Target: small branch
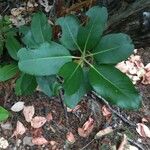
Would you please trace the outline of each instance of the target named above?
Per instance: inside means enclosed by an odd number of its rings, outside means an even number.
[[[68,118],[67,109],[65,105],[63,100],[63,96],[62,89],[60,89],[59,92],[59,96],[62,106],[63,107],[66,120],[66,123],[68,127]]]
[[[128,142],[129,142],[137,147],[141,150],[145,150],[140,144],[127,137]],[[116,133],[120,136],[122,136],[122,134],[120,133]]]
[[[9,3],[6,8],[2,11],[0,15],[1,15],[6,12],[9,8],[9,6],[10,8]]]
[[[87,0],[83,1],[79,3],[73,5],[69,8],[65,8],[61,13],[61,17],[62,16],[66,14],[69,14],[70,12],[80,10],[81,8],[90,6],[94,3],[96,3],[96,0]]]
[[[108,100],[106,100],[95,92],[93,90],[92,92],[93,96],[97,97],[98,98],[102,100],[112,112],[120,118],[122,118],[120,119],[131,126],[136,127],[136,125],[137,124],[133,123],[127,119],[118,112],[111,107],[107,101]],[[94,98],[95,97],[93,97],[93,98]]]
[[[79,150],[84,150],[86,148],[93,142],[94,142],[95,139],[93,139],[82,148]]]

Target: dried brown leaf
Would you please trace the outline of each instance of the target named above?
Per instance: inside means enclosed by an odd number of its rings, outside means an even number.
[[[13,136],[22,135],[26,132],[26,129],[23,124],[19,121],[17,121],[16,129],[15,130],[12,136],[13,138]]]
[[[34,106],[24,106],[23,112],[25,119],[27,122],[31,122],[32,118],[33,118],[35,111]]]
[[[102,110],[103,117],[104,116],[106,117],[111,116],[112,113],[110,111],[106,106],[107,105],[103,105]]]
[[[48,144],[48,141],[42,136],[40,137],[34,138],[32,139],[32,143],[36,145],[41,145]]]
[[[52,113],[48,113],[48,116],[47,114],[46,118],[49,123],[52,119],[53,121],[53,118]]]
[[[31,126],[34,128],[40,128],[41,127],[46,123],[47,119],[45,117],[37,116],[35,117],[31,120]]]
[[[81,137],[85,137],[89,136],[89,135],[92,131],[94,127],[94,121],[90,116],[88,120],[89,121],[86,121],[84,125],[83,124],[82,128],[78,128],[78,133]]]
[[[76,143],[74,142],[76,141],[74,136],[72,132],[68,132],[66,136],[67,142],[70,144]]]
[[[101,137],[113,132],[114,130],[113,131],[112,127],[108,127],[104,129],[99,131],[95,136],[95,140],[96,139],[102,138]]]
[[[123,139],[120,145],[119,146],[118,150],[126,150],[128,142],[127,137],[124,133]]]
[[[141,135],[139,136],[145,137],[149,137],[150,139],[150,130],[146,125],[142,123],[138,123],[137,126],[136,131]]]

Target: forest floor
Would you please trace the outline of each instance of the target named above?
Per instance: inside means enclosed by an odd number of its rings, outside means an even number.
[[[138,123],[144,124],[150,129],[150,84],[146,85],[141,82],[141,80],[136,83],[136,87],[137,87],[142,96],[142,106],[139,110],[135,111],[131,110],[124,110],[119,108],[115,106],[108,105],[102,100],[93,97],[89,95],[84,97],[82,102],[78,106],[75,110],[67,110],[67,115],[66,115],[61,103],[59,97],[50,97],[45,96],[42,92],[38,91],[35,92],[34,95],[28,96],[16,96],[14,92],[14,84],[15,78],[5,83],[0,83],[0,105],[4,107],[11,112],[11,117],[5,122],[0,123],[0,138],[4,138],[8,143],[7,150],[60,150],[64,149],[79,150],[124,150],[119,148],[124,141],[128,142],[128,144],[125,144],[128,148],[123,147],[127,150],[131,150],[131,146],[134,150],[138,149],[149,150],[150,148],[150,138],[143,135],[145,131],[142,127],[139,135],[136,129]],[[51,115],[51,118],[45,122],[45,124],[38,128],[33,128],[30,123],[27,122],[22,111],[16,112],[11,111],[11,107],[19,101],[23,101],[25,106],[33,106],[35,110],[34,116],[41,116],[46,117]],[[137,54],[141,57],[141,59],[144,65],[148,64],[150,60],[150,48],[139,49]],[[22,135],[12,136],[16,130],[16,126],[18,121],[22,123],[27,130]],[[97,139],[94,139],[95,136],[99,131],[104,129],[108,129],[108,134],[104,133],[105,134]],[[38,144],[32,143],[32,140],[38,138],[36,137],[41,137],[46,140],[44,144],[39,144],[40,142],[38,140]],[[74,142],[72,143],[67,140],[67,136],[70,132],[72,133]],[[81,133],[78,129],[83,129],[86,133]],[[109,131],[108,127],[111,127],[111,131]],[[127,140],[124,135],[125,135],[129,138]]]

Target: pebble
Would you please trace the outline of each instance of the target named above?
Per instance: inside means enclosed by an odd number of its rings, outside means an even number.
[[[17,139],[16,144],[17,147],[19,147],[22,142],[20,139]]]
[[[6,149],[9,145],[8,141],[2,137],[0,137],[0,149]]]
[[[12,130],[13,128],[12,129],[12,124],[8,122],[4,123],[2,123],[1,126],[2,129],[5,130]]]
[[[34,146],[34,144],[32,142],[32,137],[25,136],[23,139],[23,145]]]

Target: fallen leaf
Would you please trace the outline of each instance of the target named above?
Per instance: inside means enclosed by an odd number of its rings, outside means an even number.
[[[82,127],[83,128],[78,128],[78,133],[81,137],[85,137],[89,136],[89,135],[92,131],[94,127],[94,121],[90,116],[88,120],[89,121],[86,121]]]
[[[127,73],[128,69],[128,68],[125,62],[123,61],[119,63],[116,65],[116,68],[120,70],[121,72],[126,73]]]
[[[108,127],[104,129],[99,131],[95,136],[95,140],[96,139],[102,138],[101,137],[113,132],[113,131],[112,127]]]
[[[23,112],[25,119],[27,122],[31,122],[31,121],[34,115],[35,111],[35,110],[33,106],[24,106]]]
[[[128,145],[128,148],[125,150],[140,150],[138,148],[132,145]]]
[[[105,116],[106,117],[111,115],[111,112],[110,111],[106,106],[105,104],[102,108],[102,112],[103,116]]]
[[[145,137],[149,137],[150,139],[150,130],[147,126],[142,123],[138,123],[137,126],[136,131],[141,135],[139,136]]]
[[[24,102],[20,101],[16,103],[11,107],[11,110],[15,112],[19,112],[19,111],[23,110],[24,106]]]
[[[53,118],[52,113],[48,113],[48,116],[47,114],[46,118],[49,123],[52,119],[53,121]]]
[[[143,78],[142,83],[145,84],[150,84],[150,63],[146,65],[144,69],[145,69],[145,75],[144,73]]]
[[[74,142],[76,141],[74,136],[72,132],[68,132],[66,136],[67,142],[70,144],[76,143]]]
[[[48,144],[48,141],[42,136],[40,137],[34,138],[32,139],[32,143],[36,145],[41,145]]]
[[[57,147],[58,147],[58,143],[57,142],[52,140],[52,141],[49,142],[52,147],[50,148],[53,150],[58,150]]]
[[[150,71],[150,63],[148,63],[145,67],[146,71]]]
[[[26,132],[26,129],[23,124],[19,121],[17,121],[16,129],[15,130],[12,136],[13,138],[13,136],[22,135]]]
[[[120,145],[119,146],[118,150],[126,150],[128,142],[127,137],[124,133],[123,139]]]
[[[75,108],[71,109],[67,107],[67,112],[75,112],[81,108],[81,107],[82,106],[79,105],[75,106]]]
[[[46,123],[47,119],[45,117],[37,116],[35,117],[31,120],[31,126],[34,128],[40,128],[41,127]]]
[[[148,120],[146,118],[142,118],[142,123],[146,122],[147,124]]]

